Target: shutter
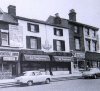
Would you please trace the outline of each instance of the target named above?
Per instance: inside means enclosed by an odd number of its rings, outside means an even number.
[[[41,38],[37,38],[37,49],[41,49]]]
[[[54,28],[54,35],[56,35],[56,28]]]
[[[29,23],[27,23],[27,27],[28,31],[31,31],[31,24]]]
[[[63,36],[63,31],[64,30],[60,29],[60,35]]]
[[[65,41],[61,41],[61,47],[62,51],[65,51]]]
[[[26,36],[26,47],[29,48],[30,48],[30,36]]]
[[[36,32],[39,32],[39,25],[34,25],[35,27]]]
[[[57,47],[56,40],[53,40],[53,50],[57,51]]]

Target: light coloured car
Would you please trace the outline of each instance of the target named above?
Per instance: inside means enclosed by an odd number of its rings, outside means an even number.
[[[98,77],[100,77],[100,70],[97,68],[89,68],[88,70],[83,72],[82,75],[84,78],[88,78],[91,77],[95,79]]]
[[[49,84],[51,79],[51,76],[50,75],[42,74],[42,72],[38,71],[25,71],[27,72],[23,72],[22,76],[17,77],[15,78],[15,82],[19,84],[26,84],[30,86],[34,84],[32,83],[45,82],[47,84]]]

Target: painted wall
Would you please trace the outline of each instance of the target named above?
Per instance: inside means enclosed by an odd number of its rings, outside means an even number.
[[[23,28],[23,49],[26,49],[26,36],[30,36],[41,37],[41,47],[43,51],[49,52],[53,52],[53,39],[62,40],[66,41],[65,42],[65,51],[68,52],[69,52],[70,48],[69,50],[69,34],[68,29],[62,28],[63,30],[63,36],[55,36],[54,33],[54,29],[53,31],[54,26],[52,26],[41,24],[30,22],[29,22],[22,20],[18,20],[19,26],[22,26]],[[38,24],[39,26],[39,33],[35,33],[28,31],[27,24],[28,23]],[[48,40],[49,45],[51,46],[50,50],[46,50],[42,47],[45,45],[45,41]]]
[[[87,50],[86,46],[87,47],[86,43],[86,39],[89,39],[90,41],[90,48],[91,46],[90,50],[91,48],[90,52],[99,52],[99,37],[98,39],[99,35],[98,37],[98,31],[96,31],[96,36],[94,38],[93,34],[93,30],[91,29],[89,29],[89,33],[91,34],[87,35],[86,32],[85,27],[84,29],[83,27],[84,37],[85,49],[85,51],[87,51],[86,48]],[[96,48],[97,46],[97,51],[93,51],[93,41],[97,41],[97,45]]]

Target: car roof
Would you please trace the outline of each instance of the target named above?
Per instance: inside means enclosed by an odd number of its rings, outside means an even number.
[[[32,71],[26,71],[22,73],[28,73],[35,72],[36,73],[41,71],[37,71],[36,70]]]

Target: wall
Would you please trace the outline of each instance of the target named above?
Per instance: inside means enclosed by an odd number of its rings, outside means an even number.
[[[42,24],[39,24],[39,33],[34,33],[27,30],[27,23],[31,23],[33,22],[29,22],[22,20],[18,20],[19,25],[23,27],[23,49],[26,49],[26,36],[32,36],[41,37],[41,42],[42,50],[44,51],[53,52],[53,39],[64,40],[65,40],[65,51],[68,52],[69,52],[69,34],[68,29],[63,28],[63,37],[54,36],[54,32],[53,28],[55,27],[51,26]],[[49,44],[51,47],[51,49],[49,50],[45,50],[43,47],[44,44],[45,46],[45,40],[47,39]]]

